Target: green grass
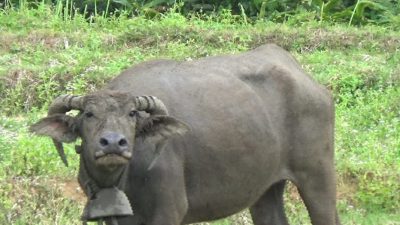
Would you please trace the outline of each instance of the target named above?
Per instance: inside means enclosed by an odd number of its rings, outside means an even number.
[[[400,36],[400,32],[389,28],[376,26],[354,27],[343,24],[331,24],[312,21],[300,23],[293,20],[283,24],[260,21],[253,24],[246,24],[226,14],[201,20],[195,17],[187,18],[171,11],[157,19],[149,20],[142,16],[131,18],[124,16],[107,18],[97,17],[89,22],[79,15],[72,19],[66,18],[43,4],[37,9],[29,9],[0,11],[0,224],[79,224],[79,218],[84,202],[79,197],[79,191],[71,180],[75,179],[78,161],[72,145],[66,145],[66,151],[71,165],[67,169],[63,165],[49,139],[32,136],[26,128],[44,115],[48,105],[56,95],[68,93],[83,94],[99,88],[125,68],[143,61],[158,58],[168,58],[184,60],[214,55],[236,53],[270,42],[277,43],[290,51],[313,77],[333,92],[336,104],[336,161],[338,176],[338,193],[339,211],[343,224],[353,225],[400,225]],[[293,187],[289,187],[286,197],[290,203],[285,208],[292,224],[310,224],[306,211]],[[213,223],[213,225],[251,224],[247,212]]]

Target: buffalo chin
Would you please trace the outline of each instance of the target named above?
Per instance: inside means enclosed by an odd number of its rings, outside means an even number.
[[[113,154],[109,154],[96,159],[96,163],[98,166],[107,167],[112,167],[121,166],[126,164],[130,161],[128,159],[119,155]]]

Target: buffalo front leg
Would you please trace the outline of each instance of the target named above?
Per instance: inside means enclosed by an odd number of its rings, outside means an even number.
[[[314,170],[306,176],[304,174],[300,175],[295,183],[310,215],[311,221],[313,225],[340,225],[339,219],[337,215],[336,206],[336,188],[335,177],[333,167],[324,166],[325,167]]]
[[[152,168],[148,170],[148,186],[146,187],[148,199],[152,206],[149,210],[152,212],[147,215],[146,225],[178,225],[182,224],[183,219],[187,212],[188,208],[188,204],[184,179],[184,171],[182,161],[171,149],[165,149],[160,156]]]
[[[250,211],[254,225],[288,225],[287,219],[284,211],[283,198],[283,194],[285,185],[285,181],[281,181],[271,186],[267,191],[250,209]]]

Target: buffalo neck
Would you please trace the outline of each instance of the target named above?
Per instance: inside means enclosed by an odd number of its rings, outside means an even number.
[[[105,188],[116,187],[121,190],[125,190],[125,184],[127,173],[127,165],[116,167],[112,169],[108,169],[96,166],[93,166],[88,163],[82,155],[80,157],[79,175],[78,179],[84,189],[93,189],[91,190],[85,190],[86,193],[90,193],[94,194],[96,192],[100,189]]]

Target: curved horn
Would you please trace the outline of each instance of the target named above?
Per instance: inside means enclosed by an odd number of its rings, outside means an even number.
[[[69,111],[73,109],[81,109],[82,107],[82,103],[83,97],[78,96],[66,95],[61,95],[55,99],[49,107],[48,111],[48,115],[59,114],[64,114]],[[66,166],[68,166],[68,162],[64,151],[62,143],[54,139],[53,138],[53,142],[61,159]]]
[[[135,98],[135,103],[137,110],[144,111],[145,111],[152,115],[168,115],[168,111],[166,107],[162,101],[156,97],[152,96],[138,96],[136,97]]]
[[[52,115],[54,114],[61,113],[63,114],[73,109],[81,109],[82,107],[82,99],[84,99],[80,96],[66,95],[62,95],[58,97],[53,101],[48,110],[48,115]]]

